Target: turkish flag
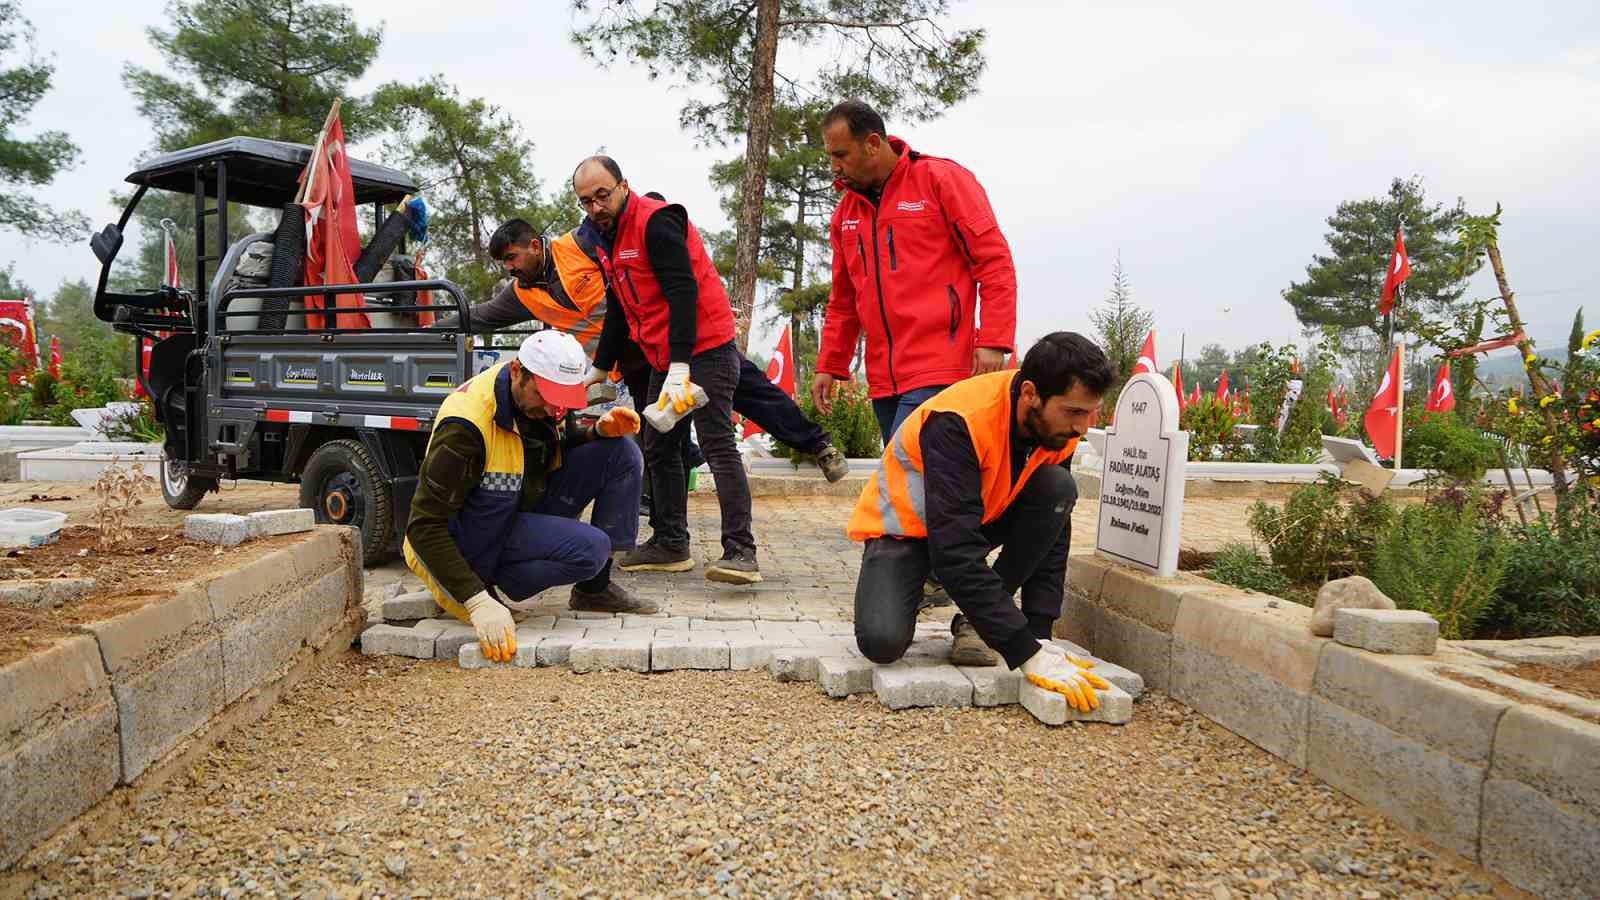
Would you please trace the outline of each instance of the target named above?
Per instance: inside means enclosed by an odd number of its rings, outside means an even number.
[[[795,383],[792,363],[793,355],[790,327],[786,325],[777,342],[767,366],[765,374],[768,379],[792,399],[795,394]],[[748,438],[765,430],[751,419],[745,417],[744,424],[743,437]]]
[[[1411,276],[1411,269],[1404,245],[1402,232],[1397,229],[1392,256],[1387,270],[1380,297],[1379,314],[1386,316],[1392,311],[1396,291],[1401,284]]]
[[[1181,367],[1178,363],[1174,363],[1172,381],[1177,398],[1180,415],[1187,405],[1187,398],[1183,388],[1181,372]]]
[[[60,344],[57,336],[52,335],[49,348],[48,373],[53,377],[60,378],[60,368],[62,359],[60,349]]]
[[[1155,353],[1154,335],[1153,330],[1147,334],[1136,363],[1132,370],[1131,375],[1135,375],[1145,372],[1156,374],[1158,370],[1154,359]]]
[[[1438,371],[1433,387],[1428,396],[1424,409],[1428,412],[1443,412],[1453,410],[1455,406],[1455,397],[1450,378],[1449,363],[1445,362]]]
[[[303,202],[306,217],[307,247],[304,264],[306,286],[357,283],[352,264],[361,251],[352,184],[341,119],[336,113],[314,148],[313,155],[301,177],[305,187]],[[343,328],[371,327],[367,315],[362,312],[337,314],[337,326]],[[363,306],[361,294],[341,294],[336,297],[336,307],[343,309]],[[307,309],[323,309],[323,299],[319,294],[305,297]],[[307,314],[308,328],[323,328],[323,315]]]
[[[1227,370],[1223,368],[1215,392],[1215,398],[1219,401],[1225,401],[1229,396],[1228,375]]]
[[[1200,402],[1201,396],[1200,386],[1198,383],[1193,386],[1191,395],[1189,401],[1190,405],[1196,404]]]
[[[1364,417],[1364,425],[1373,446],[1380,457],[1390,458],[1394,456],[1398,427],[1398,413],[1401,393],[1400,350],[1396,348],[1377,392]]]

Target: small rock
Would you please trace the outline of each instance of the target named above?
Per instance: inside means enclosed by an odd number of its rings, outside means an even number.
[[[1397,609],[1394,601],[1382,592],[1367,577],[1356,575],[1327,582],[1319,591],[1313,612],[1310,627],[1313,636],[1332,637],[1334,632],[1335,611],[1342,608],[1359,609]]]
[[[398,855],[390,855],[383,858],[383,865],[390,875],[396,878],[405,878],[408,863],[407,857]]]

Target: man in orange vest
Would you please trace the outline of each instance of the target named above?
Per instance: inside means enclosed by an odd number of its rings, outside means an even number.
[[[1061,608],[1070,538],[1070,516],[1078,494],[1068,466],[1080,437],[1088,430],[1114,375],[1101,349],[1080,334],[1056,331],[1031,347],[1020,368],[975,376],[948,387],[912,412],[890,439],[879,468],[861,492],[847,527],[850,539],[866,542],[855,597],[855,632],[862,655],[882,665],[899,659],[911,643],[925,578],[936,574],[961,612],[953,621],[952,662],[958,665],[994,665],[997,654],[1037,685],[1062,692],[1076,709],[1087,710],[1099,705],[1093,690],[1106,684],[1048,640]],[[986,558],[996,546],[1003,549],[992,568]],[[1021,590],[1021,607],[1011,599]]]

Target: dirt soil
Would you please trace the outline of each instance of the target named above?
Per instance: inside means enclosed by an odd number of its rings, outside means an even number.
[[[1548,702],[1541,698],[1479,677],[1446,670],[1438,673],[1445,678],[1516,701],[1535,705],[1600,725],[1600,716],[1593,715],[1571,708]],[[1600,694],[1570,688],[1563,684],[1530,677],[1519,670],[1537,669],[1569,676],[1572,670],[1564,670],[1530,664],[1523,664],[1511,668],[1499,670],[1500,673],[1538,682],[1559,690],[1589,699],[1600,699]]]
[[[1583,666],[1569,669],[1529,663],[1502,670],[1506,674],[1543,684],[1587,699],[1600,701],[1600,661]]]
[[[1300,771],[1164,697],[1146,699],[1129,726],[1042,727],[1020,708],[885,710],[871,695],[832,701],[811,685],[777,683],[763,673],[574,674],[564,669],[461,670],[451,664],[343,655],[310,676],[257,723],[245,726],[76,854],[20,874],[25,896],[436,896],[849,896],[1453,897],[1504,891],[1495,878],[1421,842]]]
[[[173,595],[173,586],[248,563],[271,551],[303,539],[304,535],[286,535],[250,541],[232,548],[184,539],[181,530],[168,527],[132,527],[127,541],[112,549],[98,549],[99,531],[91,527],[70,524],[62,530],[59,542],[36,548],[0,548],[0,580],[90,577],[96,580],[95,591],[54,610],[14,609],[0,605],[0,666],[44,649],[85,623],[104,620]]]

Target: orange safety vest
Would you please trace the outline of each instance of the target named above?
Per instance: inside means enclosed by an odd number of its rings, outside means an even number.
[[[545,288],[514,287],[517,298],[536,318],[555,329],[573,335],[592,359],[596,351],[605,316],[606,290],[601,266],[597,260],[587,254],[571,231],[551,241],[549,249],[557,276],[557,283]]]
[[[984,507],[983,524],[988,524],[1002,515],[1037,468],[1067,460],[1075,450],[1077,438],[1057,452],[1038,447],[1030,455],[1015,485],[1011,482],[1012,379],[1021,375],[1014,369],[973,377],[952,385],[918,407],[897,429],[883,455],[880,468],[863,488],[847,526],[848,538],[859,541],[885,536],[927,538],[924,469],[919,432],[930,414],[949,411],[964,418],[979,464]]]

